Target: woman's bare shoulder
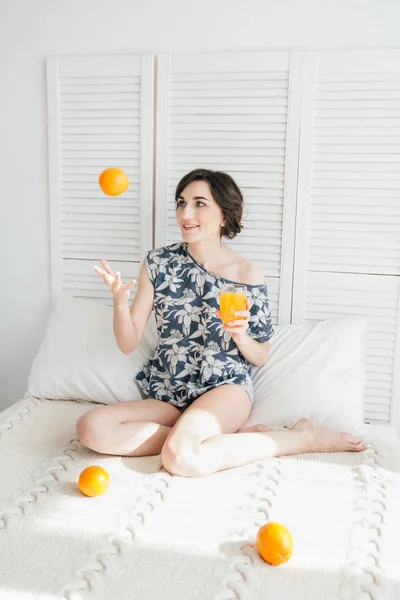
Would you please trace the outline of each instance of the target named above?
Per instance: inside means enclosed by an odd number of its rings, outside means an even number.
[[[223,276],[246,285],[263,285],[265,282],[264,272],[254,263],[242,255],[230,248],[229,253],[225,258],[225,266]]]
[[[242,256],[238,255],[239,260],[238,263],[238,267],[239,281],[247,285],[263,285],[265,282],[265,277],[263,272],[261,268],[254,263],[248,259]]]

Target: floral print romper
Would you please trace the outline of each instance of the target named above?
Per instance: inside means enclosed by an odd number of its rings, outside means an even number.
[[[158,336],[158,344],[153,354],[136,377],[144,396],[165,401],[181,409],[185,409],[198,397],[220,385],[233,384],[243,387],[248,393],[253,403],[252,366],[243,356],[229,333],[222,330],[222,322],[215,312],[219,309],[219,293],[224,282],[237,283],[210,273],[189,254],[187,242],[179,242],[165,247],[149,251],[146,257],[147,272],[155,292],[154,307]],[[260,342],[267,342],[274,333],[272,325],[266,284],[258,285],[247,285],[247,293],[251,303],[248,335]]]

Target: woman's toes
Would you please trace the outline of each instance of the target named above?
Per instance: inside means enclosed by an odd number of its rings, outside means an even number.
[[[366,447],[365,443],[361,440],[357,438],[356,439],[354,443],[353,441],[353,445],[356,451],[362,451],[366,449]]]
[[[352,436],[349,434],[342,433],[342,442],[346,444],[348,450],[351,451],[361,451],[365,449],[366,447],[364,443],[360,438]]]

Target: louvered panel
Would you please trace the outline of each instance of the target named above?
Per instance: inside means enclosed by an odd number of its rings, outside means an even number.
[[[181,233],[176,224],[174,196],[177,183],[188,172],[199,167],[227,172],[235,179],[244,196],[243,231],[233,240],[222,240],[225,244],[259,265],[268,279],[277,280],[280,291],[277,321],[289,323],[293,257],[296,174],[298,159],[298,132],[301,101],[301,67],[299,54],[283,52],[264,53],[231,53],[210,55],[163,55],[159,57],[157,118],[160,140],[157,150],[156,246],[181,240]]]
[[[200,140],[209,137],[211,131],[218,131],[224,133],[224,139],[232,139],[240,133],[241,139],[247,140],[250,137],[255,140],[273,138],[273,134],[280,132],[286,132],[286,123],[283,119],[275,122],[260,122],[256,116],[242,115],[240,122],[235,122],[233,127],[231,120],[223,119],[217,116],[209,115],[207,132],[203,132],[202,122],[195,123],[188,116],[181,116],[179,119],[175,118],[170,118],[174,123],[175,136],[179,133],[179,139],[191,137],[191,132],[196,132]],[[173,134],[170,139],[176,139]],[[190,128],[187,127],[190,122]]]
[[[132,261],[134,257],[140,256],[141,248],[140,219],[140,210],[139,203],[131,206],[126,202],[116,200],[113,209],[109,207],[110,202],[104,201],[98,204],[95,200],[85,199],[82,196],[65,201],[61,211],[62,243],[63,257],[68,259],[97,260],[101,257],[105,257],[109,260]]]
[[[151,226],[151,214],[153,119],[153,58],[147,56],[120,56],[71,59],[53,59],[48,61],[49,133],[51,150],[52,222],[53,266],[53,289],[72,281],[81,295],[91,295],[88,276],[76,273],[77,281],[71,271],[72,265],[76,270],[81,263],[90,262],[90,278],[93,263],[103,257],[114,263],[138,264],[152,245]],[[99,188],[98,179],[101,172],[111,166],[123,168],[128,176],[131,185],[124,194],[116,198],[106,196]],[[60,275],[56,274],[62,264],[64,271]],[[125,268],[120,269],[125,277]]]
[[[293,322],[329,319],[341,314],[367,316],[369,324],[367,357],[366,417],[370,422],[390,422],[400,431],[400,364],[400,309],[399,304],[400,260],[400,178],[398,166],[400,161],[400,51],[381,51],[308,53],[304,61],[304,84],[303,88],[296,228],[296,245],[293,290]]]
[[[400,71],[389,73],[368,72],[369,66],[361,67],[360,72],[344,73],[325,73],[323,61],[316,76],[311,191],[307,269],[314,270],[400,275],[400,178],[398,167],[400,160],[400,128],[395,125],[400,118]]]
[[[60,146],[62,151],[67,158],[69,154],[75,155],[81,153],[85,156],[87,151],[93,152],[94,153],[107,152],[114,149],[114,147],[119,151],[127,152],[131,153],[133,157],[138,155],[140,148],[139,143],[126,140],[120,136],[113,136],[113,141],[111,141],[110,136],[102,135],[97,139],[93,135],[91,140],[87,135],[84,141],[75,135],[70,135],[68,139],[63,138]]]
[[[118,217],[122,220],[134,211],[135,216],[140,215],[138,187],[133,194],[140,170],[140,146],[132,142],[120,139],[112,144],[103,134],[94,136],[89,140],[86,134],[77,135],[74,130],[76,118],[85,118],[88,130],[93,116],[100,116],[106,121],[118,119],[120,124],[124,125],[124,116],[136,117],[139,121],[140,105],[140,75],[133,76],[124,84],[114,84],[114,75],[104,79],[102,84],[90,83],[90,77],[84,74],[80,78],[74,77],[72,83],[69,76],[59,78],[59,98],[60,126],[64,132],[60,136],[60,169],[76,167],[79,159],[90,157],[98,160],[99,167],[92,173],[79,172],[79,179],[66,181],[62,176],[60,189],[62,218],[67,213],[69,223],[79,222],[81,213],[93,215],[93,226],[92,235],[88,238],[86,229],[76,230],[73,236],[65,234],[64,227],[62,233],[62,257],[66,259],[78,258],[95,260],[104,255],[112,260],[140,261],[140,253],[139,220],[126,220],[127,234],[124,241],[120,240],[119,231],[111,226],[106,232],[100,228],[102,223],[96,218],[98,214]],[[119,166],[122,161],[130,166],[136,177],[130,180],[130,188],[116,205],[115,198],[106,197],[99,188],[97,181],[103,169],[110,166]],[[71,205],[69,200],[72,196],[79,201],[79,206]]]
[[[391,414],[391,404],[396,363],[396,338],[397,334],[400,290],[400,278],[392,277],[378,278],[374,276],[308,272],[307,276],[306,299],[304,309],[304,322],[316,322],[327,319],[333,319],[344,316],[365,317],[368,321],[365,362],[367,379],[365,393],[365,421],[371,422],[389,423]]]
[[[77,202],[76,198],[80,198],[85,197],[86,205],[92,205],[96,204],[98,207],[108,206],[106,198],[102,198],[98,199],[93,197],[93,182],[88,183],[84,181],[80,182],[79,180],[79,176],[72,176],[75,180],[70,181],[65,178],[64,190],[65,188],[64,205],[69,206]],[[124,194],[122,203],[120,203],[114,198],[115,201],[112,205],[114,212],[116,208],[128,208],[134,211],[140,212],[140,197],[138,192],[132,191],[129,195],[129,200],[133,202],[128,202]]]
[[[286,127],[281,127],[275,133],[273,126],[287,124],[288,87],[289,71],[271,73],[267,72],[237,73],[233,70],[202,73],[199,69],[195,74],[181,71],[171,74],[170,97],[169,185],[174,188],[183,174],[199,166],[229,172],[236,180],[247,200],[247,186],[251,186],[260,205],[256,214],[252,202],[246,201],[245,208],[244,230],[235,241],[227,241],[226,244],[260,265],[268,276],[280,276],[281,238],[275,244],[274,250],[260,247],[270,221],[268,213],[268,192],[283,203],[284,174],[286,142]],[[167,237],[180,235],[176,226],[172,192],[169,196],[172,207],[168,212]],[[229,136],[225,135],[226,129],[219,130],[219,124],[228,125]],[[278,222],[281,234],[282,211]],[[266,163],[269,159],[272,163],[267,171]],[[198,144],[197,135],[198,131],[201,135]],[[253,138],[256,131],[258,139]]]
[[[96,261],[94,262],[82,260],[70,260],[63,259],[63,289],[71,293],[76,297],[86,298],[96,300],[109,305],[113,304],[112,296],[108,289],[93,269],[93,264],[100,264]],[[139,263],[120,261],[115,261],[113,264],[114,270],[119,270],[123,275],[122,280],[126,283],[132,279],[138,280],[138,276],[140,267]],[[131,294],[132,298],[136,290],[136,286],[133,286]]]
[[[76,136],[83,135],[98,136],[121,135],[125,137],[130,137],[131,140],[136,141],[139,139],[140,124],[139,119],[127,116],[124,117],[123,124],[115,115],[113,118],[106,121],[97,117],[91,118],[89,124],[87,119],[79,119],[75,118],[73,127],[73,131],[71,128],[71,123],[69,123],[64,127],[60,127],[60,133],[65,136]]]
[[[269,209],[269,194],[272,190],[274,200],[278,195],[280,214],[277,220],[281,233],[282,224],[285,155],[286,149],[286,129],[276,133],[274,138],[262,139],[256,145],[250,137],[242,138],[241,129],[249,122],[262,124],[267,130],[270,124],[287,121],[289,71],[273,73],[261,72],[237,74],[233,72],[197,73],[197,79],[190,73],[171,74],[170,102],[169,185],[173,190],[183,174],[199,166],[207,168],[224,170],[233,176],[247,199],[247,186],[253,185],[253,198],[258,204],[256,212],[253,203],[248,201],[245,206],[246,218],[243,225],[250,235],[241,234],[235,242],[226,242],[228,246],[244,253],[261,265],[268,276],[279,276],[281,239],[272,247],[267,235],[264,244],[260,243],[274,216]],[[168,212],[167,239],[176,238],[179,234],[175,222],[173,199],[172,193]],[[224,138],[223,133],[212,126],[218,116],[221,122],[230,122],[230,138]],[[196,130],[201,127],[202,134],[207,136],[206,145],[201,137],[202,146],[197,145]],[[274,167],[266,169],[265,160],[273,159]],[[182,117],[190,115],[190,119],[183,121]],[[187,122],[187,131],[181,126]],[[180,129],[175,128],[175,124],[180,124]]]

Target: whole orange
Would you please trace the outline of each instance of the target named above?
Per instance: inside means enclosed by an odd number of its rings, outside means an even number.
[[[293,549],[293,541],[292,536],[286,527],[278,523],[270,522],[259,529],[256,540],[256,544],[258,551],[263,559],[271,565],[279,565],[289,560],[292,555]]]
[[[117,196],[121,194],[126,191],[129,185],[129,180],[125,172],[119,168],[114,167],[105,169],[100,175],[99,178],[99,183],[100,187],[105,194],[109,196]]]
[[[91,466],[84,469],[81,473],[78,480],[78,487],[83,494],[90,497],[99,496],[105,493],[109,486],[109,476],[106,470],[99,466]]]

